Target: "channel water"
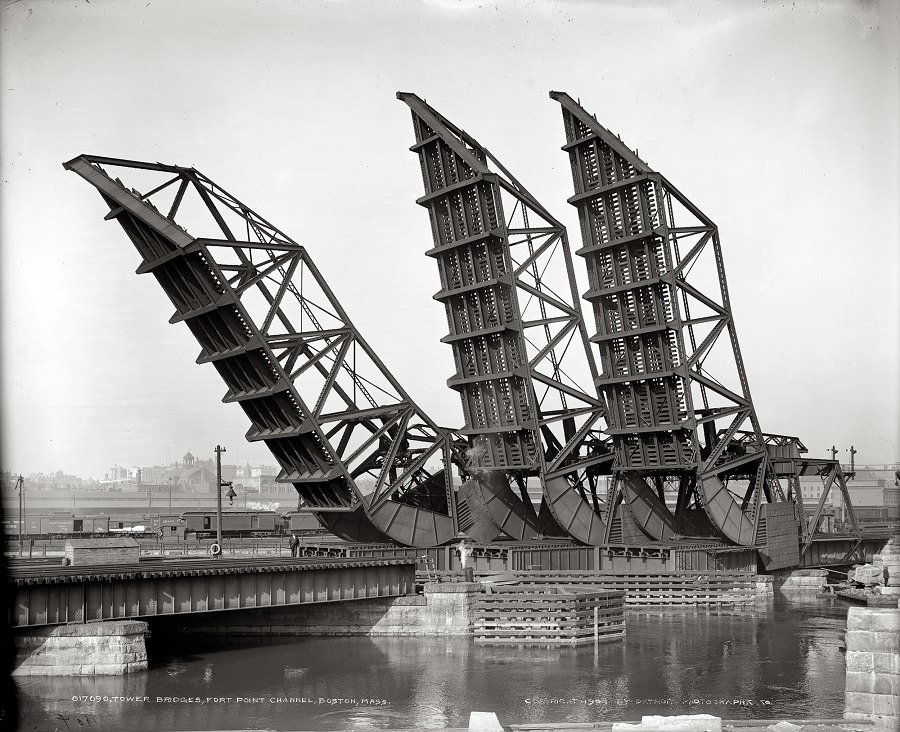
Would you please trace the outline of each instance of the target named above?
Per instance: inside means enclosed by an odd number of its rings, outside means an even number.
[[[150,639],[150,668],[144,673],[115,677],[19,678],[21,730],[223,730],[248,729],[302,730],[466,728],[470,711],[494,711],[502,723],[624,721],[652,714],[711,714],[727,719],[840,718],[843,711],[845,662],[842,648],[848,605],[833,599],[778,599],[754,606],[722,610],[627,610],[625,640],[573,648],[538,648],[481,645],[468,638],[358,637],[243,639],[178,637]]]

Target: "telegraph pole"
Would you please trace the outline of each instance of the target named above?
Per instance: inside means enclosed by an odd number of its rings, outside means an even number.
[[[19,494],[19,556],[22,556],[23,552],[23,533],[24,511],[24,490],[25,490],[23,477],[20,475],[17,480],[16,484],[16,488]]]
[[[215,449],[216,457],[216,476],[217,498],[217,541],[220,551],[219,556],[222,556],[221,550],[222,548],[222,502],[221,489],[222,485],[221,474],[221,454],[227,450],[223,447],[217,445]]]

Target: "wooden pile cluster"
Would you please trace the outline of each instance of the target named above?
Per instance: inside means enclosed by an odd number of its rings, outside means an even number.
[[[626,573],[582,572],[556,572],[534,571],[515,573],[515,579],[520,584],[544,585],[557,583],[594,589],[599,588],[624,591],[626,606],[698,606],[754,604],[756,594],[756,574],[749,572],[630,572]]]
[[[476,642],[490,644],[545,645],[571,645],[614,640],[625,636],[623,591],[593,589],[555,585],[507,585],[496,587],[486,586],[485,591],[477,597],[474,610],[474,636]]]

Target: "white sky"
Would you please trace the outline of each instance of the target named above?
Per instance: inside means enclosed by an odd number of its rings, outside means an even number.
[[[226,461],[274,463],[265,447],[244,441],[249,422],[238,406],[219,403],[226,389],[211,365],[194,365],[199,347],[186,327],[166,323],[173,309],[152,276],[134,275],[140,258],[116,223],[102,222],[105,207],[95,190],[60,164],[83,153],[196,166],[306,247],[358,327],[424,411],[448,427],[463,423],[457,395],[444,385],[453,370],[443,306],[430,298],[439,287],[426,211],[413,201],[423,193],[408,107],[395,99],[396,90],[415,92],[485,145],[568,227],[573,248],[581,246],[575,209],[564,202],[572,193],[559,106],[546,95],[552,89],[567,91],[668,178],[719,225],[735,319],[757,413],[765,431],[799,435],[814,456],[855,444],[861,463],[898,462],[898,407],[900,231],[898,168],[900,15],[895,2],[566,2],[341,1],[283,2],[131,0],[2,1],[0,129],[2,133],[2,306],[3,468],[24,473],[58,470],[99,478],[112,466],[171,462],[189,450],[205,459],[217,443],[227,446]],[[587,289],[582,259],[575,258],[581,292]]]

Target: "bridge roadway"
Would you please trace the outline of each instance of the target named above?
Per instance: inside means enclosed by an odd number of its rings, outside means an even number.
[[[78,566],[51,565],[45,562],[11,561],[8,576],[9,589],[16,593],[9,620],[10,626],[21,627],[151,618],[156,616],[344,601],[380,597],[394,597],[414,593],[415,560],[406,558],[375,559],[254,557],[219,559],[152,558],[129,564]]]

